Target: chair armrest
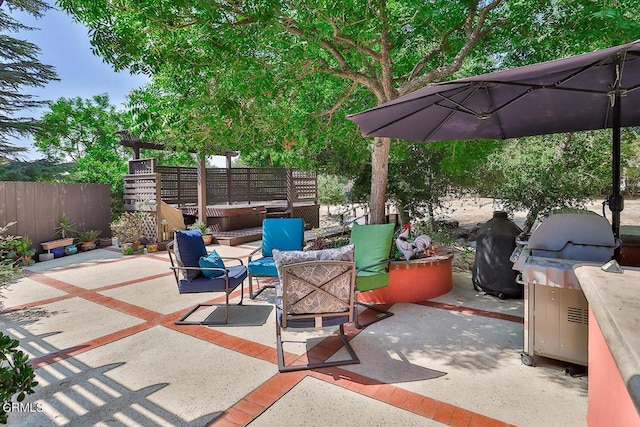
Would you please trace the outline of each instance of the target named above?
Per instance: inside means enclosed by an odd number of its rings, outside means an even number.
[[[356,271],[356,275],[362,271],[368,271],[370,268],[384,264],[387,264],[387,267],[385,269],[388,273],[389,269],[389,265],[392,260],[394,259],[390,258],[362,267],[358,268]],[[379,272],[377,271],[370,271],[373,272]]]
[[[262,246],[259,247],[248,254],[248,263],[250,263],[251,262],[253,257],[258,251],[262,251]]]
[[[220,259],[224,261],[225,260],[236,261],[240,264],[238,265],[244,265],[242,259],[235,257],[220,257]]]
[[[206,270],[211,271],[220,271],[224,273],[226,276],[228,273],[228,269],[224,268],[212,267],[202,267],[204,268],[196,267],[183,267],[172,266],[168,267],[172,270],[176,270],[189,271],[189,270],[196,271],[202,271]]]

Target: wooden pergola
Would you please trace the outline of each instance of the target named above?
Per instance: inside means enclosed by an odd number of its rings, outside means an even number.
[[[198,185],[198,219],[206,223],[206,208],[207,204],[206,195],[206,167],[205,156],[199,154],[193,150],[189,150],[189,152],[197,155]],[[133,148],[133,159],[136,160],[140,159],[140,149],[146,149],[164,151],[167,149],[164,143],[146,141],[142,141],[139,137],[132,134],[125,130],[116,132],[121,136],[120,145]],[[240,152],[234,151],[226,150],[215,155],[226,156],[226,168],[231,169],[231,159],[238,156]]]

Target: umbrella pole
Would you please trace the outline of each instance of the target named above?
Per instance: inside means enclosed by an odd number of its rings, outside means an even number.
[[[612,194],[609,198],[608,204],[612,214],[612,230],[615,238],[619,238],[620,234],[620,214],[624,207],[624,199],[620,192],[621,170],[621,105],[619,92],[615,90],[612,123],[612,150],[613,154],[612,163]]]

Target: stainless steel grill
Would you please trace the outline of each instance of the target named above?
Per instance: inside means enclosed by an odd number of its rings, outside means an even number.
[[[588,347],[588,305],[573,270],[577,264],[588,264],[601,265],[612,259],[616,245],[611,226],[606,219],[593,213],[587,212],[555,213],[535,226],[528,240],[517,239],[517,247],[511,257],[514,264],[514,269],[520,272],[519,280],[524,286],[525,318],[523,363],[534,367],[536,355],[555,359],[586,366]]]

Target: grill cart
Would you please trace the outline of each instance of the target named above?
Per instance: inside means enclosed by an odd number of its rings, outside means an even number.
[[[588,304],[572,269],[577,265],[590,264],[600,266],[611,260],[617,245],[609,222],[605,218],[588,211],[572,212],[553,214],[536,226],[527,240],[517,238],[517,246],[510,259],[514,262],[513,268],[520,272],[519,280],[524,286],[524,350],[521,361],[526,365],[534,367],[536,355],[586,366],[588,353]]]

